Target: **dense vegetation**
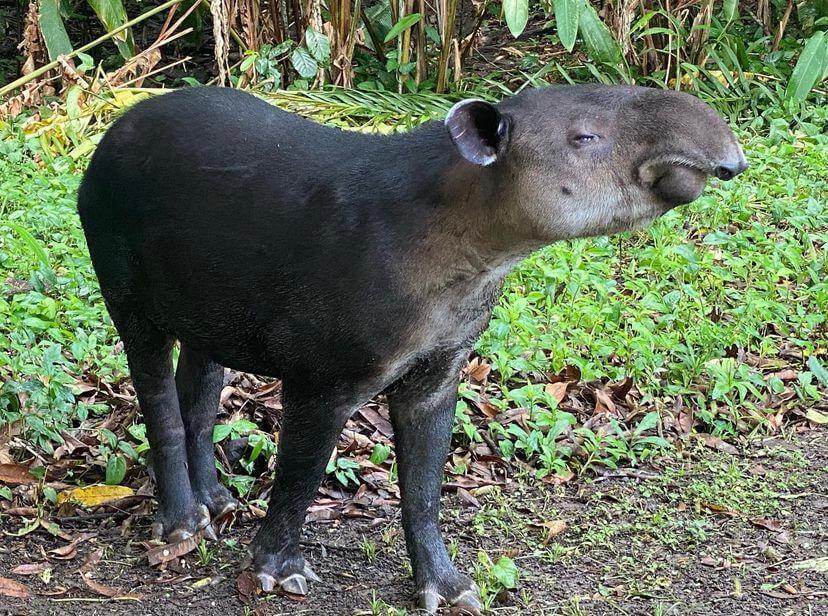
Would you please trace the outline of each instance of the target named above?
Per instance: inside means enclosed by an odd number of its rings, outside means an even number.
[[[828,378],[826,310],[828,303],[826,139],[818,128],[825,125],[825,110],[811,110],[809,132],[780,127],[765,136],[742,133],[752,168],[733,185],[715,184],[699,202],[666,216],[645,233],[556,244],[531,257],[509,278],[504,295],[464,377],[457,413],[457,444],[464,452],[490,446],[507,458],[523,461],[537,476],[565,478],[573,473],[637,462],[695,430],[711,439],[778,430],[787,420],[807,415],[812,422],[828,421],[827,415],[813,408],[825,395]],[[47,458],[70,435],[95,434],[96,461],[91,472],[84,467],[84,483],[97,478],[118,484],[147,447],[138,419],[113,424],[107,413],[133,398],[124,384],[126,361],[100,297],[73,204],[85,157],[55,156],[56,131],[33,138],[10,125],[0,148],[0,379],[0,419]],[[286,94],[273,96],[276,103],[338,124],[369,124],[394,112],[395,124],[417,123],[446,107],[432,96],[408,98],[407,115],[390,99],[370,113],[347,113],[353,103],[345,96]],[[248,446],[239,462],[222,470],[244,496],[276,447],[272,433],[249,420],[261,420],[256,406],[243,412],[230,404],[215,434],[217,442],[248,435]],[[394,470],[385,437],[351,448],[352,457]],[[328,469],[344,485],[356,483],[358,473],[376,470],[342,457]],[[462,476],[471,460],[457,458],[453,470]]]
[[[645,232],[556,244],[530,257],[508,278],[504,295],[461,380],[450,474],[455,487],[488,487],[503,459],[521,474],[551,483],[647,460],[695,436],[708,446],[732,452],[745,436],[785,431],[789,426],[828,424],[828,203],[825,75],[828,71],[828,14],[825,1],[688,2],[551,0],[400,2],[241,0],[231,6],[222,0],[137,3],[130,0],[20,0],[0,8],[0,298],[0,472],[0,506],[37,505],[20,534],[39,528],[58,499],[53,484],[140,486],[148,446],[117,336],[102,302],[73,204],[81,173],[108,123],[126,107],[165,88],[222,82],[252,89],[279,106],[345,129],[386,132],[404,130],[443,115],[455,99],[471,95],[491,99],[550,82],[604,81],[685,89],[709,101],[737,127],[752,168],[731,185],[715,182],[700,200],[663,218]],[[255,512],[267,505],[259,498],[268,485],[279,430],[278,384],[234,373],[223,393],[223,408],[215,434],[222,477]],[[329,468],[328,488],[393,494],[396,470],[382,399],[350,423]],[[480,566],[512,578],[514,564],[507,558]],[[16,473],[38,480],[39,490],[14,489]]]

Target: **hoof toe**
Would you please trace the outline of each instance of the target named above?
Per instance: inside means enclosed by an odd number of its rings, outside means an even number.
[[[282,590],[288,593],[298,595],[306,595],[308,591],[307,582],[304,576],[299,574],[292,574],[281,581],[280,584]]]
[[[461,574],[453,569],[440,575],[434,575],[429,582],[422,585],[418,596],[420,606],[430,614],[436,614],[441,606],[452,606],[451,613],[480,614],[483,608],[478,589],[472,580],[466,576]]]
[[[451,602],[453,606],[461,607],[479,614],[483,607],[478,595],[477,591],[473,589],[470,589],[465,591],[453,599]]]
[[[225,503],[220,507],[214,517],[220,519],[230,515],[235,512],[238,508],[238,502],[234,500]]]
[[[320,582],[322,581],[320,577],[306,564],[304,568],[303,573],[304,577],[313,582]]]
[[[420,593],[420,605],[428,614],[436,614],[443,599],[435,590],[427,590]]]
[[[272,592],[275,587],[277,582],[275,578],[268,574],[261,573],[256,575],[256,578],[263,592],[268,593]]]
[[[192,538],[193,534],[189,531],[185,529],[176,529],[169,533],[167,539],[169,543],[178,543],[186,540]]]
[[[213,541],[218,541],[218,536],[212,524],[208,524],[204,529],[204,533],[205,537]]]

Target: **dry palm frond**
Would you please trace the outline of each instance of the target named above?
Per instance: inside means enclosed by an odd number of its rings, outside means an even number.
[[[230,70],[228,57],[229,51],[229,9],[228,0],[210,0],[210,11],[213,22],[213,32],[215,51],[215,57],[218,73],[219,85],[225,85]]]

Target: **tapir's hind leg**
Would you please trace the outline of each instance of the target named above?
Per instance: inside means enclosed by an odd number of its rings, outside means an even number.
[[[349,396],[327,391],[305,391],[286,380],[283,389],[284,414],[279,440],[276,472],[267,513],[260,530],[252,544],[253,570],[263,590],[268,592],[279,586],[285,591],[295,594],[306,594],[307,580],[318,581],[317,577],[308,566],[299,549],[300,531],[308,508],[312,503],[329,459],[345,421],[358,401]]]
[[[179,404],[185,432],[189,478],[196,501],[206,506],[214,517],[221,517],[236,509],[238,504],[227,489],[218,482],[216,469],[212,435],[220,399],[224,369],[204,354],[182,343],[175,377]]]
[[[172,339],[158,331],[154,326],[135,314],[124,313],[116,308],[109,308],[124,343],[133,382],[146,425],[156,482],[159,508],[153,528],[153,536],[165,537],[170,541],[179,541],[187,538],[209,525],[210,519],[207,508],[195,500],[187,469],[186,433],[180,412],[171,359]]]
[[[174,541],[189,537],[209,524],[209,511],[195,500],[188,475],[185,430],[180,412],[171,358],[174,339],[161,331],[147,317],[135,268],[136,260],[124,238],[109,231],[114,223],[106,220],[100,221],[89,213],[84,219],[90,252],[108,310],[124,344],[132,379],[147,428],[151,459],[156,482],[159,507],[152,533]]]

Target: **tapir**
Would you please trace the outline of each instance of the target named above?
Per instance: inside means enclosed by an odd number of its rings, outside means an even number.
[[[456,103],[444,118],[403,134],[375,135],[327,127],[278,109],[255,96],[234,89],[198,88],[176,91],[137,104],[116,121],[101,140],[79,189],[78,209],[103,297],[122,342],[146,427],[157,488],[158,509],[153,533],[172,542],[191,536],[238,505],[217,479],[212,438],[225,367],[282,379],[283,410],[273,490],[265,519],[251,545],[250,567],[262,590],[304,593],[317,578],[300,551],[300,530],[344,423],[357,408],[381,393],[387,397],[398,462],[403,527],[420,606],[433,613],[443,604],[480,609],[478,590],[450,559],[439,526],[441,481],[449,449],[460,371],[489,318],[507,272],[530,253],[555,241],[634,230],[701,194],[710,175],[728,181],[748,166],[734,133],[712,108],[689,94],[641,87],[580,85],[529,90],[495,104],[470,98]],[[173,368],[172,349],[180,344],[177,368]]]

